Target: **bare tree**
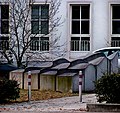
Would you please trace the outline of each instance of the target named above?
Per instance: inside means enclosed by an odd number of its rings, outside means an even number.
[[[59,45],[58,47],[58,43],[60,36],[59,34],[59,36],[54,32],[57,32],[58,29],[57,28],[62,24],[61,20],[61,16],[58,17],[57,15],[59,11],[59,7],[61,3],[61,1],[59,0],[44,0],[40,8],[39,5],[36,5],[34,0],[9,0],[9,32],[10,36],[9,41],[9,49],[5,47],[1,49],[1,54],[7,59],[8,63],[13,63],[13,59],[15,61],[18,67],[24,66],[23,65],[23,61],[25,61],[25,65],[27,65],[28,61],[32,59],[36,59],[38,58],[42,60],[45,60],[47,57],[45,56],[48,56],[48,59],[51,58],[47,54],[52,51],[56,49],[55,54],[59,55],[61,55],[57,53],[57,48],[59,48],[64,45]],[[41,21],[40,23],[39,25],[39,21]],[[41,12],[39,11],[40,9],[41,11]],[[38,40],[41,39],[41,41]],[[1,3],[2,4],[3,0]]]

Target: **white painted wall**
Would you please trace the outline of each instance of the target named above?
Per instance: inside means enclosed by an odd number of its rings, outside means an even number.
[[[88,54],[90,52],[77,52],[79,51],[70,52],[70,37],[69,32],[70,28],[69,21],[69,15],[70,11],[68,5],[68,3],[80,3],[78,4],[86,3],[90,3],[91,9],[91,51],[104,47],[108,46],[107,40],[108,41],[110,41],[110,3],[115,3],[113,4],[120,3],[120,0],[62,0],[62,5],[61,3],[59,15],[62,15],[62,17],[65,21],[59,31],[62,33],[61,38],[60,44],[61,43],[65,43],[63,42],[67,41],[67,45],[66,43],[67,49],[67,53],[66,57],[69,59],[74,59],[79,58]]]
[[[56,16],[60,17],[61,15],[61,22],[63,22],[63,23],[58,29],[57,33],[58,37],[61,33],[61,35],[60,39],[58,43],[59,45],[63,45],[64,44],[64,46],[62,46],[60,50],[57,50],[58,53],[58,51],[63,52],[64,50],[64,57],[71,60],[71,59],[82,58],[80,57],[85,56],[90,52],[81,52],[77,51],[71,52],[70,49],[70,21],[70,9],[69,4],[82,4],[87,3],[85,4],[90,4],[91,16],[91,49],[90,53],[91,52],[94,50],[107,46],[107,41],[110,41],[110,3],[118,4],[119,3],[120,5],[120,0],[61,0],[61,4],[59,10],[59,11]],[[35,0],[37,5],[37,3],[44,3],[45,0]],[[58,58],[57,56],[56,58]]]
[[[93,6],[92,16],[93,14],[92,19],[92,27],[91,25],[92,29],[92,34],[93,38],[92,36],[93,43],[92,48],[93,50],[107,46],[107,42],[109,37],[108,27],[109,21],[109,12],[108,8],[109,9],[108,5],[108,1],[106,0],[93,0],[94,3]]]

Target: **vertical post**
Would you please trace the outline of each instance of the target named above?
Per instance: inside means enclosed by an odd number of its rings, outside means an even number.
[[[28,71],[28,100],[30,103],[31,99],[31,71]]]
[[[82,80],[83,74],[82,76],[82,71],[79,71],[79,94],[80,102],[82,102]]]

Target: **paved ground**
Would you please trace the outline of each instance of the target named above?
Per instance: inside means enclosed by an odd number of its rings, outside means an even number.
[[[67,111],[6,111],[8,112],[4,111],[0,112],[1,113],[120,113],[120,112],[92,112],[78,111],[71,111],[65,110]]]
[[[0,113],[88,113],[88,112],[77,111],[71,110],[66,110],[62,111],[6,111],[8,112],[4,111],[1,111]],[[89,113],[93,113],[94,112],[89,112]]]
[[[35,101],[20,103],[16,103],[9,105],[2,105],[0,106],[0,110],[1,112],[5,111],[9,111],[13,112],[17,111],[21,112],[19,111],[23,112],[22,111],[26,112],[25,111],[29,112],[31,111],[42,112],[40,113],[44,112],[47,113],[47,112],[51,113],[49,112],[55,113],[60,112],[62,113],[64,110],[64,113],[66,112],[70,113],[68,112],[72,113],[77,112],[85,112],[86,110],[86,103],[94,103],[98,102],[96,100],[95,94],[90,94],[86,95],[83,95],[82,98],[82,103],[79,102],[80,98],[79,100],[79,96],[67,97],[55,99],[43,100],[39,101]]]

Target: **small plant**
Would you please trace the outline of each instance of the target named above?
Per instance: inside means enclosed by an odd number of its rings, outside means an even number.
[[[20,89],[19,88],[19,83],[18,85],[17,81],[13,80],[4,79],[0,80],[0,103],[1,103],[12,100],[17,100],[15,99],[19,98]]]
[[[95,82],[95,91],[97,95],[98,99],[98,102],[101,102],[106,101],[108,103],[120,103],[120,74],[113,74],[109,75],[105,75],[100,78],[100,79]]]

